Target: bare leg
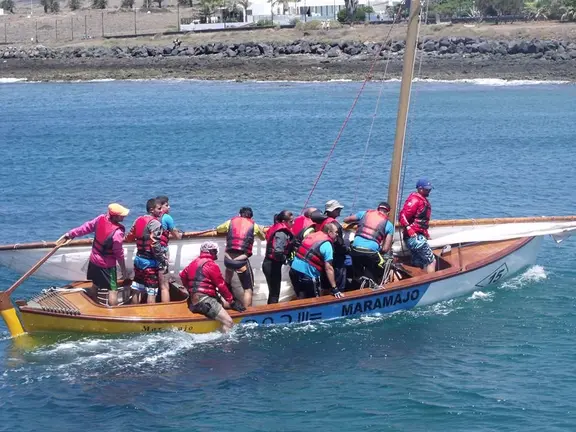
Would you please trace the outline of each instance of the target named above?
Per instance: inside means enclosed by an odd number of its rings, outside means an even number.
[[[139,291],[135,291],[132,297],[131,303],[134,304],[140,304],[141,302],[141,294]]]
[[[159,282],[161,293],[161,302],[166,303],[170,302],[169,281],[169,273],[163,273],[163,271],[160,271],[158,277],[159,275]]]
[[[109,290],[108,295],[108,302],[109,306],[117,306],[118,304],[118,291],[114,290]]]
[[[86,289],[86,294],[96,303],[98,303],[98,298],[97,300],[98,294],[98,288],[96,285],[92,284],[92,285],[90,288]]]
[[[147,299],[147,304],[155,304],[156,302],[156,295],[152,295],[148,294]]]
[[[233,276],[235,272],[234,271],[234,270],[226,268],[225,271],[225,281],[229,286],[231,285]]]
[[[222,329],[223,333],[227,333],[231,330],[234,325],[233,321],[226,310],[222,308],[216,317],[216,320],[220,322],[222,325]]]
[[[434,261],[426,267],[426,272],[429,273],[434,273],[436,268],[436,259],[434,259]]]
[[[248,307],[252,306],[253,290],[254,289],[246,289],[244,290],[243,299],[243,303],[244,307]]]

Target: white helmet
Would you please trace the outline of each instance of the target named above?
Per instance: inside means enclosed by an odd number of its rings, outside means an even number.
[[[211,241],[207,241],[203,243],[202,242],[200,249],[201,252],[208,252],[215,251],[217,255],[219,251],[218,243]]]

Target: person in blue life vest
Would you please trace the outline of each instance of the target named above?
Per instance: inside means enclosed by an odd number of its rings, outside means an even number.
[[[297,251],[289,273],[290,279],[298,299],[318,297],[321,295],[321,279],[323,272],[328,281],[331,294],[338,298],[344,296],[337,286],[332,265],[333,257],[333,249],[332,245],[338,234],[338,229],[336,225],[332,223],[328,223],[318,232],[314,232],[305,237]]]
[[[231,285],[234,274],[237,275],[243,289],[243,297],[241,300],[245,308],[252,305],[252,301],[254,284],[254,275],[249,259],[252,255],[253,246],[255,237],[265,240],[265,235],[263,229],[253,221],[253,210],[249,207],[242,207],[239,211],[238,215],[216,227],[216,233],[227,233],[226,244],[224,257],[225,273],[226,282]]]
[[[240,302],[235,301],[231,292],[223,277],[219,267],[216,262],[219,250],[218,246],[215,242],[207,241],[200,245],[200,256],[195,259],[183,270],[179,274],[182,283],[188,290],[190,297],[189,307],[192,312],[201,314],[211,319],[219,321],[222,325],[222,331],[226,334],[235,324],[225,308],[230,308],[236,311],[241,312],[246,311]]]
[[[358,227],[353,241],[351,247],[352,262],[356,279],[368,278],[371,284],[380,285],[383,280],[385,267],[387,260],[391,259],[391,249],[394,232],[394,226],[389,220],[390,205],[386,202],[381,202],[378,206],[376,210],[361,211],[344,219],[344,223],[358,223]]]
[[[291,253],[293,235],[291,230],[294,219],[293,213],[287,210],[283,210],[274,217],[274,224],[266,231],[266,248],[265,257],[263,261],[262,268],[264,274],[269,288],[268,304],[278,303],[280,295],[282,276],[282,266],[286,264]]]
[[[171,237],[178,239],[182,239],[183,232],[175,228],[174,218],[170,215],[170,208],[169,198],[166,196],[159,196],[155,199],[160,203],[162,214],[160,221],[162,226],[162,232],[160,240],[161,245],[164,249],[167,257],[167,262],[169,262],[169,250],[168,245]],[[170,302],[169,283],[169,273],[160,272],[159,277],[160,293],[162,302]]]
[[[343,228],[337,219],[339,217],[344,206],[336,200],[329,200],[325,205],[324,220],[315,226],[316,231],[321,231],[324,226],[329,223],[332,223],[336,225],[338,229],[338,235],[333,243],[333,266],[335,275],[336,285],[340,291],[345,291],[346,285],[346,256],[349,252],[345,242]],[[323,283],[324,285],[328,282],[323,278]]]
[[[435,272],[436,266],[436,259],[428,243],[430,236],[428,231],[432,210],[428,197],[432,189],[432,184],[427,178],[420,178],[416,185],[416,192],[412,192],[408,197],[399,215],[399,221],[403,228],[403,238],[411,253],[412,259],[412,263],[416,266],[425,269],[427,273],[431,273]]]
[[[159,286],[159,272],[168,273],[168,263],[165,250],[161,245],[162,227],[160,220],[162,213],[162,207],[160,203],[157,199],[153,198],[147,201],[146,206],[147,214],[137,218],[127,236],[127,240],[134,240],[136,243],[136,255],[134,259],[134,276],[132,287],[134,293],[132,302],[137,304],[141,302],[143,293],[147,293],[147,303],[156,303]]]

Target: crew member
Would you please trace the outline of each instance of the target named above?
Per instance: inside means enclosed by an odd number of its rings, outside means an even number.
[[[95,233],[87,271],[87,279],[92,281],[92,287],[86,291],[91,299],[97,303],[98,289],[108,290],[108,305],[113,306],[118,305],[117,280],[117,273],[116,264],[120,266],[122,278],[127,280],[128,276],[126,269],[123,245],[125,229],[121,223],[129,213],[128,209],[117,203],[113,203],[108,206],[108,212],[97,217],[72,230],[65,234],[65,238],[71,239],[91,233]]]
[[[280,295],[282,272],[282,266],[287,263],[291,250],[293,236],[291,230],[294,218],[292,212],[283,209],[279,214],[275,215],[274,220],[274,224],[266,231],[266,251],[262,266],[263,271],[269,288],[268,304],[278,303]]]
[[[170,208],[169,198],[166,196],[159,196],[155,199],[160,203],[162,211],[161,221],[162,229],[162,234],[160,240],[161,245],[164,249],[167,259],[167,264],[169,261],[169,251],[168,244],[171,236],[177,239],[181,239],[183,232],[175,228],[174,220],[170,214]],[[169,283],[169,273],[159,272],[159,278],[161,302],[170,302]]]
[[[251,306],[254,286],[254,277],[252,268],[249,259],[252,255],[253,244],[255,235],[262,240],[266,240],[262,228],[253,221],[253,210],[249,207],[242,207],[238,215],[220,225],[216,229],[217,233],[227,233],[224,263],[226,269],[225,274],[226,281],[230,286],[235,273],[238,277],[243,289],[242,303],[246,307]]]
[[[159,272],[168,273],[168,262],[165,250],[161,245],[162,227],[160,220],[162,213],[162,206],[157,199],[153,198],[147,201],[146,208],[148,214],[137,218],[128,234],[127,239],[136,241],[137,252],[134,261],[134,268],[135,274],[132,286],[135,292],[133,296],[133,303],[141,303],[141,295],[145,292],[147,295],[147,303],[156,303],[159,285]]]
[[[333,243],[333,265],[336,283],[337,286],[340,291],[344,291],[346,287],[346,256],[348,252],[344,238],[343,228],[336,218],[339,217],[344,206],[336,200],[329,200],[325,205],[325,210],[324,214],[326,217],[323,221],[315,226],[315,231],[321,231],[324,226],[329,223],[332,223],[336,225],[338,229],[338,235]],[[324,285],[327,281],[323,280]]]
[[[198,313],[215,320],[219,321],[222,325],[222,330],[225,334],[233,327],[234,323],[230,316],[221,303],[219,295],[223,297],[225,301],[225,306],[239,312],[245,311],[245,309],[239,302],[235,301],[233,296],[223,277],[219,267],[216,263],[218,256],[218,246],[215,242],[207,241],[202,244],[200,248],[200,256],[192,261],[179,275],[184,286],[188,289],[190,296],[190,310],[194,313]]]
[[[331,288],[330,292],[336,297],[343,297],[343,295],[336,285],[332,263],[333,257],[333,249],[332,244],[338,234],[337,225],[329,223],[323,227],[322,231],[312,233],[305,237],[301,245],[297,251],[289,275],[293,286],[298,298],[319,297],[321,292],[320,285],[321,276],[324,272]]]
[[[361,211],[344,219],[345,223],[353,223],[358,222],[358,227],[351,248],[352,262],[356,279],[362,279],[362,277],[369,279],[369,283],[378,286],[383,282],[384,273],[386,261],[391,259],[390,253],[393,239],[394,229],[394,225],[388,220],[388,216],[390,209],[390,205],[386,202],[381,202],[378,206],[376,210]]]
[[[296,218],[292,227],[292,232],[294,237],[293,242],[292,255],[289,259],[290,262],[294,259],[294,255],[297,250],[306,236],[315,231],[315,227],[326,219],[326,217],[321,211],[314,207],[310,207],[303,210],[301,215]]]
[[[428,243],[430,238],[428,230],[431,214],[431,205],[428,199],[432,186],[431,182],[427,178],[422,178],[417,181],[416,187],[417,191],[410,194],[405,203],[399,215],[399,222],[404,227],[403,234],[403,238],[411,253],[413,265],[427,270],[427,274],[435,271],[436,263],[436,259]]]

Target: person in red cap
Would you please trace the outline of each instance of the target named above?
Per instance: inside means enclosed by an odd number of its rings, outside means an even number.
[[[117,203],[113,203],[108,206],[108,212],[97,217],[67,232],[64,238],[71,239],[95,232],[87,273],[87,279],[92,281],[92,286],[86,293],[97,303],[98,289],[108,290],[108,305],[113,306],[118,305],[117,288],[118,290],[116,264],[120,266],[122,278],[127,280],[128,276],[126,268],[123,246],[125,228],[121,223],[129,213],[128,209]]]
[[[430,236],[428,231],[431,214],[431,205],[428,199],[432,186],[431,182],[425,178],[421,178],[416,185],[417,191],[410,194],[405,203],[399,215],[399,221],[403,228],[403,238],[411,253],[412,257],[412,263],[416,266],[425,269],[429,273],[435,272],[436,259],[428,243]]]

